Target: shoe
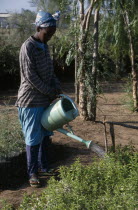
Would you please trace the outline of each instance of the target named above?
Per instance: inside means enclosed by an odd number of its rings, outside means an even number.
[[[37,176],[38,175],[33,174],[29,180],[30,186],[33,187],[40,187],[40,182]]]
[[[54,176],[58,175],[58,169],[39,169],[38,172],[39,175],[42,176]]]

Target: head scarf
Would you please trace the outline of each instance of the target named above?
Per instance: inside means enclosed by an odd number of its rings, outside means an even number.
[[[56,21],[59,20],[60,15],[60,11],[58,11],[54,14],[52,15],[49,13],[45,12],[41,10],[37,13],[37,14],[36,18],[35,23],[36,26],[45,27],[56,27]]]

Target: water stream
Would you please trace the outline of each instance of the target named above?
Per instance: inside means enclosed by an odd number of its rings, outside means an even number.
[[[93,142],[92,141],[89,147],[90,150],[98,155],[98,156],[103,158],[105,156],[105,152],[102,147],[99,146]]]

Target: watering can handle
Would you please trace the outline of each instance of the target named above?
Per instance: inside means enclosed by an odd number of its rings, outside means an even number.
[[[63,94],[59,94],[60,97],[67,98],[70,102],[71,100],[72,104],[74,107],[76,111],[75,110],[74,115],[78,116],[79,114],[79,112],[77,107],[72,99],[68,96]]]

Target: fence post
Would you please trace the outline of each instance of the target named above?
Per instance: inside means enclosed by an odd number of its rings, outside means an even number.
[[[106,117],[104,116],[103,124],[104,128],[104,132],[105,140],[105,151],[107,154],[108,150],[108,142],[106,132],[107,134],[106,127],[106,121],[105,123]]]
[[[113,123],[109,123],[110,125],[110,132],[112,143],[113,152],[115,152],[115,140],[114,127]]]

